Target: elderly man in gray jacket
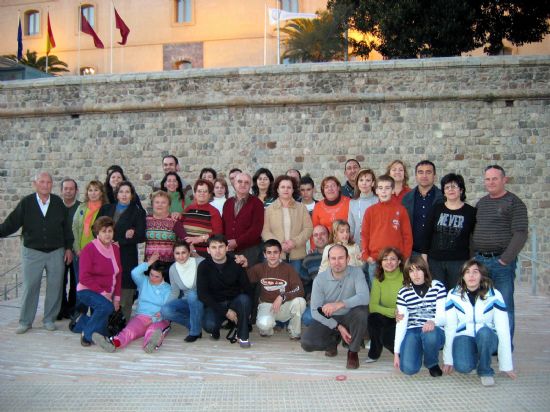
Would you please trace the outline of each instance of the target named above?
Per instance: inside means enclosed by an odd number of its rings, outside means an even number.
[[[343,245],[335,244],[328,251],[330,269],[318,274],[313,283],[313,288],[311,298],[311,309],[313,322],[302,336],[301,346],[306,351],[324,350],[326,356],[333,357],[337,355],[337,346],[341,338],[349,345],[347,364],[347,369],[357,369],[359,365],[358,355],[362,341],[367,329],[367,324],[369,297],[369,290],[361,268],[348,266],[349,258],[347,249]]]

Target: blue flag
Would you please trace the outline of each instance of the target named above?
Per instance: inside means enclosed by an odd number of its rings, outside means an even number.
[[[23,51],[22,32],[21,20],[19,17],[18,33],[17,37],[18,45],[17,58],[18,60],[22,60],[23,55]]]

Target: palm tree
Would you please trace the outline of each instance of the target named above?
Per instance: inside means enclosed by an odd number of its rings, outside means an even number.
[[[289,58],[296,61],[309,62],[324,62],[334,60],[342,60],[344,56],[345,46],[342,30],[329,12],[325,11],[320,13],[320,17],[315,19],[295,19],[280,30],[289,36],[284,41],[286,48],[282,58]]]
[[[33,68],[37,69],[41,71],[46,72],[46,55],[39,58],[38,59],[36,50],[32,52],[27,49],[26,53],[20,61],[18,61],[16,55],[8,55],[2,56],[10,59]],[[49,55],[47,60],[48,70],[47,72],[54,74],[64,72],[69,72],[67,63],[60,60],[57,56],[53,55]]]

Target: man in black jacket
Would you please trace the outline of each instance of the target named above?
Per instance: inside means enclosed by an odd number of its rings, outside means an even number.
[[[249,335],[249,320],[252,306],[251,299],[251,288],[246,271],[231,257],[227,255],[227,239],[222,235],[213,235],[208,241],[208,252],[210,256],[199,264],[197,272],[197,290],[198,296],[205,306],[205,313],[203,323],[205,330],[212,335],[212,339],[219,339],[221,324],[227,319],[237,325],[237,332],[240,346],[244,348],[250,348]]]
[[[36,193],[24,197],[0,226],[0,237],[5,237],[22,228],[23,243],[22,252],[23,292],[19,323],[16,333],[21,334],[27,332],[31,327],[35,317],[39,298],[42,275],[46,269],[46,293],[44,307],[44,328],[49,331],[56,331],[55,320],[60,308],[63,282],[64,266],[72,261],[72,251],[73,237],[68,212],[61,198],[51,193],[52,187],[52,176],[46,172],[40,172],[35,178],[33,183]]]

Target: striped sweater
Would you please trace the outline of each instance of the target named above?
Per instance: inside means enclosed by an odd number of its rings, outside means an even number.
[[[473,239],[474,247],[476,252],[492,252],[501,253],[501,260],[507,264],[512,262],[517,256],[523,247],[527,239],[528,231],[528,216],[526,206],[517,196],[510,192],[506,192],[506,194],[498,198],[492,198],[488,195],[480,199],[477,205],[476,224],[473,235]]]
[[[223,234],[223,226],[221,216],[217,209],[209,203],[200,205],[195,202],[186,208],[181,219],[186,235],[193,237],[217,234]],[[208,257],[206,241],[202,243],[196,244],[194,246],[197,252],[204,257]],[[181,236],[176,232],[179,238]]]
[[[423,298],[417,294],[412,286],[406,286],[400,289],[397,296],[397,311],[404,316],[403,320],[399,321],[396,326],[394,346],[394,353],[400,353],[401,344],[405,336],[407,329],[420,328],[428,321],[433,321],[435,325],[441,327],[445,325],[445,313],[446,291],[444,286],[439,280],[432,280],[430,287]]]

